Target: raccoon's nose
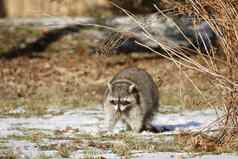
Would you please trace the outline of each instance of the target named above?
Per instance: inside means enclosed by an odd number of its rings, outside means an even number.
[[[117,112],[119,108],[119,106],[118,105],[114,105],[114,108]]]
[[[122,105],[120,107],[120,111],[124,111],[126,108],[126,106]]]

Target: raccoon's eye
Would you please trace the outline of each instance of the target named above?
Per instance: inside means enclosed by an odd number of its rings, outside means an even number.
[[[110,100],[110,103],[114,105],[116,105],[116,101],[114,100]]]
[[[132,102],[126,100],[125,101],[121,101],[121,104],[124,105],[128,105]]]

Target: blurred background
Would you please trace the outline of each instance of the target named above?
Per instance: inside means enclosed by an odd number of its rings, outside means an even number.
[[[0,83],[0,109],[2,114],[8,114],[20,106],[24,108],[24,115],[45,114],[48,108],[56,106],[76,107],[94,105],[100,104],[106,84],[118,71],[126,67],[135,66],[145,69],[151,74],[158,85],[161,93],[161,103],[164,105],[176,105],[179,109],[185,107],[195,109],[208,106],[207,102],[212,103],[219,103],[220,101],[215,98],[218,94],[215,90],[209,83],[207,76],[181,66],[178,66],[159,55],[154,54],[149,50],[135,44],[135,40],[142,42],[155,49],[163,54],[163,50],[143,36],[143,31],[120,9],[111,3],[116,4],[121,7],[134,14],[142,17],[142,22],[148,24],[151,33],[159,40],[166,40],[175,48],[179,45],[190,46],[181,34],[177,30],[176,26],[171,19],[167,19],[159,15],[153,16],[152,13],[157,13],[154,4],[156,5],[168,15],[170,14],[175,15],[174,19],[190,39],[195,41],[193,31],[202,31],[202,35],[210,35],[213,39],[213,34],[206,24],[201,27],[193,27],[191,17],[187,14],[183,14],[184,8],[188,9],[190,7],[186,0],[111,0],[20,0],[0,0],[0,46],[0,74],[1,78]],[[109,29],[103,29],[99,27],[79,25],[80,23],[87,24],[98,24],[124,31],[130,31],[136,34],[120,39],[121,35],[116,35]],[[106,58],[103,56],[96,56],[97,49],[103,53],[108,52],[116,52],[115,55]],[[197,84],[204,93],[202,98],[193,86],[191,80]],[[126,41],[121,47],[117,47],[118,40]],[[194,55],[190,57],[200,61],[202,57]],[[184,70],[189,78],[183,77]],[[110,47],[114,45],[116,49]]]
[[[171,1],[165,0],[130,0],[126,1],[114,0],[43,0],[45,1],[39,0],[23,0],[19,1],[13,0],[1,0],[0,3],[1,10],[0,17],[30,17],[53,16],[89,16],[98,14],[100,15],[104,14],[108,14],[108,11],[119,14],[121,14],[120,10],[113,7],[112,3],[116,4],[123,8],[138,14],[143,14],[148,13],[155,12],[154,4],[158,5],[159,8],[164,9],[169,9],[171,10],[177,6],[187,4],[186,0],[169,0]]]
[[[4,16],[9,17],[31,17],[52,16],[74,16],[85,15],[89,15],[92,10],[96,9],[96,7],[107,7],[108,5],[108,1],[106,0],[43,0],[45,1],[39,0],[24,0],[20,1],[12,0],[1,0],[1,16],[4,17]]]

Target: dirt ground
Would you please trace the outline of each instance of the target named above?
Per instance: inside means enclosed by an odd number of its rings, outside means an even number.
[[[99,104],[101,101],[106,84],[117,72],[124,68],[134,66],[142,68],[149,72],[153,77],[159,87],[162,105],[169,105],[184,106],[188,108],[196,108],[206,107],[215,101],[217,104],[217,93],[211,86],[207,77],[195,71],[187,69],[182,67],[178,68],[174,63],[163,58],[152,54],[148,54],[137,53],[116,55],[109,57],[95,55],[90,53],[89,45],[82,41],[82,34],[64,36],[47,47],[44,51],[35,53],[27,54],[23,52],[18,53],[19,56],[11,58],[5,58],[5,56],[1,56],[0,61],[0,94],[1,114],[9,114],[10,110],[14,109],[19,106],[23,106],[30,111],[24,115],[36,114],[40,115],[45,113],[45,107],[61,106],[74,107]],[[0,46],[5,55],[7,50],[17,47],[24,47],[30,42],[35,40],[43,34],[45,30],[32,30],[24,28],[1,29],[1,38],[3,42]],[[192,84],[191,79],[200,88],[203,93],[203,97],[201,97]],[[199,60],[199,56],[192,55],[192,58]],[[184,72],[190,79],[184,77]]]

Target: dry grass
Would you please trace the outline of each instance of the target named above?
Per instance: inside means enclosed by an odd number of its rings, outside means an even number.
[[[88,55],[87,46],[82,45],[82,35],[78,35],[72,39],[67,36],[54,43],[45,51],[40,53],[39,57],[32,57],[24,56],[8,60],[1,57],[0,62],[1,69],[0,74],[1,78],[0,85],[1,90],[0,95],[0,114],[5,115],[22,116],[43,115],[47,113],[48,108],[63,107],[68,108],[100,104],[106,82],[110,79],[120,70],[132,65],[145,69],[151,74],[158,85],[161,85],[161,105],[172,105],[175,107],[183,105],[187,108],[199,109],[207,105],[203,102],[196,102],[202,100],[197,92],[192,92],[188,80],[184,80],[179,86],[177,80],[184,78],[176,75],[177,70],[175,65],[162,58],[141,54],[119,55],[105,58]],[[8,42],[4,43],[4,50],[7,50],[15,46],[26,37],[32,37],[36,38],[41,35],[40,31],[32,29],[19,28],[14,32],[9,33],[8,29],[0,30],[1,38]],[[187,72],[192,79],[197,82],[203,83],[204,87],[203,89],[208,91],[207,94],[211,97],[210,89],[206,87],[210,83],[206,82],[206,78],[199,76],[197,72],[183,68],[183,71]],[[26,113],[10,113],[19,107],[23,107]],[[183,93],[181,98],[179,91],[180,87],[183,87]],[[162,78],[163,84],[160,84]],[[185,100],[183,103],[180,99]],[[191,107],[191,105],[196,106],[197,107]]]
[[[158,54],[174,63],[181,72],[181,74],[190,81],[194,88],[205,101],[206,97],[195,81],[189,77],[187,73],[180,68],[185,68],[193,70],[205,75],[209,78],[211,85],[219,91],[220,98],[222,102],[220,109],[222,109],[225,114],[216,121],[208,128],[219,128],[217,132],[210,135],[202,135],[206,132],[199,133],[190,137],[192,141],[194,140],[193,144],[198,150],[199,148],[208,151],[214,150],[214,144],[218,147],[230,147],[226,145],[233,145],[237,139],[238,123],[238,99],[237,88],[238,74],[236,73],[238,68],[238,24],[238,1],[236,0],[227,1],[223,0],[190,0],[187,8],[179,8],[183,11],[194,16],[194,24],[199,23],[202,21],[206,21],[218,37],[218,49],[213,49],[215,48],[208,49],[209,47],[203,38],[201,34],[197,34],[202,40],[203,50],[195,46],[190,40],[190,39],[183,34],[185,39],[195,48],[195,52],[200,56],[200,60],[194,59],[184,52],[190,52],[191,50],[182,47],[180,48],[172,48],[165,42],[156,40],[144,26],[141,22],[137,20],[136,16],[121,7],[116,5],[120,9],[128,16],[144,31],[144,35],[150,40],[158,44],[166,51],[167,55],[154,50],[148,46],[138,42],[142,46],[146,47],[156,54]],[[155,7],[159,13],[165,17],[169,18],[156,5]],[[208,103],[211,107],[215,107],[212,102]],[[222,54],[223,58],[217,56],[218,53]],[[223,67],[222,68],[216,63],[222,63]],[[177,26],[178,31],[182,33],[181,29]],[[211,42],[207,43],[211,45]]]
[[[223,152],[230,153],[237,152],[238,150],[238,140],[237,136],[232,135],[228,136],[229,135],[225,136],[224,140],[223,140],[225,144],[218,142],[219,140],[219,136],[212,136],[205,133],[184,133],[186,132],[179,134],[176,137],[176,139],[180,144],[185,145],[184,148],[185,151],[204,152],[208,152],[225,153]],[[236,133],[238,132],[233,132]]]
[[[238,51],[237,53],[238,45],[238,29],[237,25],[238,5],[238,1],[232,0],[233,1],[215,0],[206,1],[202,0],[192,0],[191,2],[196,14],[204,20],[208,22],[211,27],[217,35],[220,48],[225,57],[224,61],[226,69],[225,73],[221,72],[218,68],[213,62],[214,57],[211,55],[215,54],[207,49],[207,53],[211,61],[209,67],[207,67],[211,76],[211,79],[215,87],[219,88],[220,91],[223,92],[223,108],[225,115],[218,120],[220,124],[220,130],[213,140],[215,144],[224,146],[228,144],[232,144],[236,141],[237,137],[238,123],[238,112],[237,83],[238,77],[236,72],[238,63]]]
[[[199,20],[206,21],[210,26],[216,34],[218,36],[219,50],[224,56],[224,59],[220,59],[224,64],[224,68],[219,68],[215,61],[217,60],[215,55],[219,52],[212,49],[210,50],[206,49],[206,54],[202,54],[202,52],[198,49],[196,50],[201,56],[204,60],[204,63],[193,61],[188,57],[182,58],[180,50],[170,50],[170,48],[164,47],[170,55],[175,55],[180,58],[183,59],[183,63],[178,63],[177,59],[169,58],[169,60],[173,60],[174,62],[189,68],[194,69],[200,72],[208,75],[213,86],[217,88],[221,93],[222,104],[222,108],[225,114],[217,120],[217,121],[210,125],[210,128],[219,126],[219,131],[208,135],[204,132],[196,134],[188,135],[191,140],[187,140],[192,147],[193,148],[204,151],[219,151],[217,152],[226,151],[237,151],[237,144],[238,116],[237,117],[238,112],[237,83],[238,77],[236,71],[237,71],[238,57],[237,51],[238,43],[237,29],[238,1],[233,0],[228,2],[223,0],[212,0],[208,1],[200,0],[191,0],[192,12],[194,14],[198,17]],[[195,82],[194,87],[200,91]],[[221,70],[225,68],[225,72]]]

